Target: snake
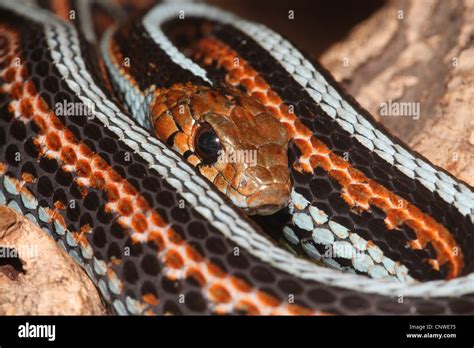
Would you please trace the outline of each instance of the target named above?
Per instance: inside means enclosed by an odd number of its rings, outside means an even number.
[[[474,195],[472,187],[433,164],[393,136],[365,110],[320,65],[279,34],[261,24],[252,22],[210,5],[196,2],[58,1],[3,1],[0,5],[0,202],[20,212],[54,239],[86,272],[96,285],[112,313],[120,315],[206,315],[217,314],[286,315],[474,314]]]

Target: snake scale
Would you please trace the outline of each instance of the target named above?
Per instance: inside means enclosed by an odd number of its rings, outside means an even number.
[[[127,5],[103,1],[1,1],[0,12],[0,202],[16,209],[53,237],[88,273],[115,314],[474,314],[474,194],[471,187],[432,164],[391,136],[319,66],[278,34],[261,25],[205,4],[190,2],[139,3],[133,15],[127,16]],[[218,160],[217,155],[235,150],[254,156],[255,163]]]

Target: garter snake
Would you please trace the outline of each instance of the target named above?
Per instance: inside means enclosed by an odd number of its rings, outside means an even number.
[[[374,119],[343,91],[324,69],[309,59],[284,38],[264,26],[204,4],[164,2],[128,19],[120,8],[101,1],[41,1],[28,3],[6,0],[0,5],[1,151],[0,201],[22,212],[53,237],[85,269],[117,314],[474,314],[474,237],[473,224],[474,198],[472,188],[432,164],[387,133]],[[289,217],[280,228],[288,243],[305,255],[302,259],[274,244],[246,214],[270,214],[283,209]],[[235,149],[256,152],[256,165],[217,162],[217,151]],[[86,105],[87,115],[81,114],[74,107]]]

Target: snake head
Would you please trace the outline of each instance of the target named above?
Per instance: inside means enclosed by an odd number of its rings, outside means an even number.
[[[167,143],[193,165],[237,206],[249,214],[269,215],[286,206],[289,200],[291,187],[288,165],[288,139],[285,128],[255,99],[234,88],[216,89],[194,85],[188,84],[176,84],[169,88],[156,90],[150,108],[151,121],[158,138]]]

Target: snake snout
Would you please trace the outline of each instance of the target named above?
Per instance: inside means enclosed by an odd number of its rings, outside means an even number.
[[[247,168],[244,175],[241,180],[239,186],[239,192],[246,196],[247,214],[269,215],[274,213],[287,206],[290,198],[291,188],[291,180],[290,180],[286,157],[281,156],[283,161],[273,166],[259,166]]]
[[[270,215],[275,213],[283,208],[287,206],[290,198],[290,186],[283,184],[276,184],[264,187],[252,195],[247,199],[248,206],[251,214],[266,215]]]

